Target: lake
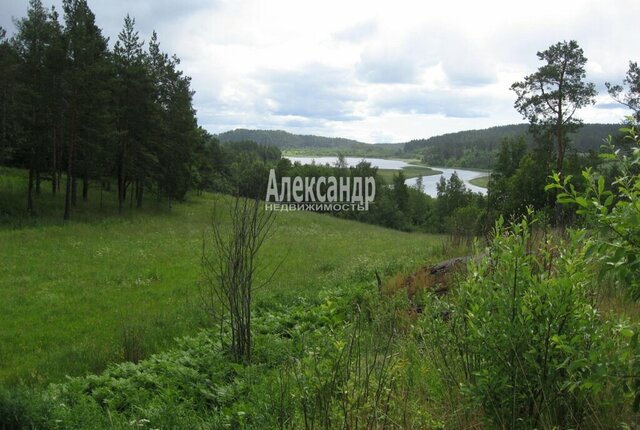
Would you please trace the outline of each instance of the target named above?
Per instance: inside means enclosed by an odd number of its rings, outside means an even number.
[[[486,189],[472,184],[469,181],[476,178],[485,176],[489,173],[478,171],[455,168],[430,167],[443,173],[427,176],[423,176],[423,192],[433,197],[437,197],[437,184],[442,176],[448,179],[455,171],[467,188],[474,192],[486,194]],[[412,165],[404,161],[400,160],[359,157],[345,157],[346,166],[353,167],[363,160],[369,162],[373,166],[382,169],[393,169],[398,170]],[[329,156],[324,156],[320,157],[284,157],[289,159],[293,162],[298,162],[302,164],[326,164],[335,165],[338,158]],[[404,181],[408,186],[416,186],[417,178],[411,178]]]

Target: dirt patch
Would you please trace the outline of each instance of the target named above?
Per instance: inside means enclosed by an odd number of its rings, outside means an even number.
[[[415,304],[416,295],[427,290],[439,295],[446,295],[455,284],[458,277],[466,272],[467,262],[472,257],[460,257],[444,261],[433,265],[429,265],[422,267],[415,272],[407,276],[399,274],[385,281],[381,286],[381,293],[390,296],[404,291],[411,302]],[[416,309],[419,313],[422,309]]]

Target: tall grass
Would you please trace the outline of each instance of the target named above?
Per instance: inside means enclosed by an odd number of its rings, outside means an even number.
[[[99,209],[99,190],[92,189],[87,203],[79,201],[68,224],[62,224],[62,196],[51,197],[47,185],[43,184],[42,195],[35,198],[36,216],[27,218],[22,212],[26,171],[4,169],[0,181],[0,205],[5,221],[0,228],[0,381],[12,384],[20,382],[41,383],[63,379],[67,375],[80,375],[103,370],[109,363],[130,359],[141,359],[174,344],[173,338],[194,332],[209,323],[201,312],[199,288],[202,235],[210,222],[215,198],[224,206],[230,202],[225,196],[190,196],[186,202],[169,207],[148,201],[142,211],[132,210],[118,218],[114,193],[103,193],[103,209]],[[390,271],[412,268],[438,255],[442,236],[404,233],[312,213],[280,213],[277,217],[273,240],[265,246],[265,255],[273,262],[285,261],[270,286],[256,293],[257,307],[314,296],[322,288],[343,285],[350,279],[374,279],[373,270]],[[126,326],[136,327],[135,335],[127,331]]]

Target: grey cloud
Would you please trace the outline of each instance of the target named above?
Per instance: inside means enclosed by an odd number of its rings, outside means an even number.
[[[0,26],[6,30],[8,35],[10,35],[14,33],[13,19],[25,18],[28,6],[28,2],[24,0],[3,0],[0,4]]]
[[[361,81],[371,83],[411,83],[415,82],[418,76],[420,69],[418,62],[409,56],[400,54],[388,53],[364,53],[356,67],[356,75]]]
[[[160,41],[170,42],[173,31],[172,27],[183,19],[206,8],[215,6],[217,2],[211,2],[204,0],[182,0],[178,2],[170,0],[115,0],[107,2],[90,2],[90,6],[95,14],[98,25],[103,27],[105,35],[110,37],[113,44],[123,25],[124,18],[127,13],[136,19],[136,26],[143,40],[148,41],[153,30],[158,30]]]
[[[269,109],[273,115],[284,116],[292,116],[342,121],[347,121],[359,119],[354,110],[354,104],[365,99],[364,95],[359,92],[349,71],[320,65],[312,65],[299,70],[290,71],[274,70],[263,72],[258,78],[261,83],[267,87],[266,98],[273,102],[275,108]]]
[[[487,53],[477,47],[477,43],[472,40],[467,36],[454,33],[445,27],[435,27],[426,32],[413,32],[399,46],[379,47],[370,48],[362,54],[356,69],[358,78],[364,82],[373,83],[416,83],[424,69],[441,63],[444,71],[451,84],[455,86],[476,87],[496,82],[497,78],[496,70]]]
[[[486,111],[487,107],[479,97],[461,96],[451,92],[438,90],[432,91],[421,89],[414,89],[398,92],[389,93],[379,97],[378,100],[374,100],[374,109],[377,113],[392,112],[407,114],[438,114],[453,118],[481,118],[490,116]]]
[[[496,82],[497,78],[495,71],[482,60],[474,61],[474,59],[458,58],[459,62],[455,59],[445,60],[443,63],[443,69],[452,85],[461,86],[475,87],[490,84]],[[461,57],[466,56],[463,53]]]
[[[124,18],[127,13],[136,19],[136,26],[143,39],[148,40],[153,30],[159,30],[161,40],[170,38],[170,33],[164,34],[161,30],[166,27],[170,27],[182,19],[200,11],[205,8],[215,7],[219,1],[199,0],[127,0],[93,1],[89,0],[89,6],[95,15],[97,24],[102,28],[104,35],[110,38],[112,44],[116,38],[122,27]],[[29,3],[25,0],[3,0],[0,9],[0,25],[7,30],[9,34],[13,34],[14,28],[12,18],[20,19],[26,16]],[[44,0],[43,4],[47,8],[54,6],[63,22],[62,0]]]
[[[443,29],[441,33],[442,40],[439,52],[439,56],[442,63],[442,67],[450,83],[455,86],[476,87],[494,83],[497,79],[497,75],[494,61],[490,52],[487,52],[486,46],[481,45],[467,34],[457,33],[453,33],[449,30]]]

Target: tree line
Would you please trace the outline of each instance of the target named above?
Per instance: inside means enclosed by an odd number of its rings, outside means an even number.
[[[471,130],[445,134],[427,139],[418,139],[405,143],[403,151],[406,156],[414,156],[420,158],[426,163],[433,166],[492,169],[496,166],[497,158],[503,140],[524,136],[526,144],[533,149],[536,145],[534,139],[528,132],[529,124],[515,124],[517,125],[498,126],[480,130]],[[602,137],[611,134],[616,134],[619,128],[619,124],[583,124],[585,125],[574,133],[568,134],[571,141],[571,153],[582,153],[597,152],[602,144]]]
[[[85,0],[62,0],[63,19],[54,8],[46,9],[40,0],[30,0],[27,16],[15,21],[16,33],[8,39],[5,29],[0,29],[0,127],[0,165],[24,168],[29,172],[25,206],[30,214],[35,213],[34,194],[41,193],[41,182],[50,181],[52,194],[64,193],[64,218],[68,220],[78,198],[80,182],[83,201],[89,198],[90,181],[108,189],[115,182],[119,212],[127,205],[141,207],[145,193],[152,191],[158,199],[182,199],[192,184],[192,171],[199,138],[189,79],[179,68],[180,60],[163,52],[155,31],[146,45],[135,28],[135,20],[127,15],[112,50],[95,21],[95,16]]]

